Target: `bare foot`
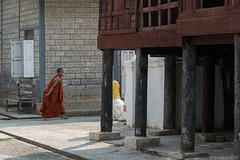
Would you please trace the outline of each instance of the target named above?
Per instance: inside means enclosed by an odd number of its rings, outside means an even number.
[[[62,114],[61,119],[68,119],[68,117],[67,117],[63,115]]]
[[[47,121],[47,119],[43,117],[42,117],[44,121]]]

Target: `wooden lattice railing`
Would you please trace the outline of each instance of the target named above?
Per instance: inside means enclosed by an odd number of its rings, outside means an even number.
[[[146,30],[157,29],[161,29],[166,28],[170,26],[175,26],[178,15],[178,0],[141,0],[140,7],[138,10],[138,14],[139,14],[141,18],[140,23],[140,29]]]
[[[178,15],[178,0],[100,0],[100,4],[99,27],[99,34],[110,34],[134,32],[139,31],[150,30],[161,29],[165,29],[169,27],[175,26]]]
[[[109,34],[118,32],[121,33],[135,31],[136,29],[136,22],[135,24],[136,19],[135,14],[136,16],[135,3],[136,0],[100,0],[100,9],[99,24],[99,28],[100,34],[103,33],[109,33]]]

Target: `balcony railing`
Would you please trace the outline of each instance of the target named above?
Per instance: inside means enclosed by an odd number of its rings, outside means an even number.
[[[121,33],[125,32],[134,31],[136,30],[136,22],[135,24],[136,19],[135,14],[136,16],[135,4],[136,0],[100,0],[100,4],[99,29],[100,33],[103,32],[107,33],[108,31],[111,35],[112,31],[117,32],[121,32]]]
[[[140,16],[140,29],[144,30],[159,29],[169,28],[171,26],[175,26],[178,15],[178,0],[141,0],[141,4],[139,10],[138,8],[138,13]]]
[[[100,0],[100,4],[99,27],[99,34],[109,34],[124,33],[140,31],[160,29],[165,29],[171,27],[175,27],[176,22],[178,15],[178,0]]]

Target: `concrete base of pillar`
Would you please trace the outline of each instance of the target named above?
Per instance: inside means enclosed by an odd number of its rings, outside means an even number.
[[[225,140],[225,136],[223,134],[215,133],[196,133],[195,135],[196,139],[200,139],[200,141],[205,142],[224,142]]]
[[[169,152],[168,151],[167,156],[178,159],[194,158],[205,157],[210,156],[206,153],[196,152],[184,152],[186,153],[178,152]]]
[[[148,131],[148,135],[153,136],[163,136],[176,135],[180,134],[180,131],[176,129],[165,129],[161,130],[154,130]]]
[[[108,140],[116,140],[121,139],[121,137],[120,133],[108,132],[90,132],[90,140],[95,140],[99,141]]]
[[[138,149],[142,149],[150,147],[152,147],[160,145],[160,138],[148,137],[138,137],[132,136],[130,137],[125,137],[124,140],[124,146],[127,148]]]

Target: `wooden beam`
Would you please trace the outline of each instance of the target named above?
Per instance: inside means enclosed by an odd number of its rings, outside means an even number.
[[[240,31],[240,23],[239,18],[240,20],[240,14],[235,14],[233,15],[217,16],[200,18],[188,19],[178,20],[177,23],[177,30],[179,34],[182,34],[182,36],[192,36],[203,35],[220,34],[239,33]]]
[[[214,8],[207,8],[196,10],[194,11],[194,15],[192,11],[186,11],[180,14],[178,18],[179,20],[183,19],[200,18],[217,16],[221,16],[233,14],[239,14],[240,12],[240,6],[234,6],[228,5],[227,8],[223,6],[222,7],[218,7],[213,9]]]
[[[176,34],[174,30],[167,31],[165,30],[161,30],[163,31],[151,32],[142,32],[126,34],[113,35],[101,36],[98,37],[98,48],[101,49],[113,49],[111,48],[120,49],[129,49],[143,47],[143,48],[158,47],[178,47],[182,46],[182,43],[181,36]]]
[[[224,106],[224,128],[229,130],[234,128],[234,64],[233,51],[232,54],[228,52],[226,56],[223,57],[223,80]]]
[[[112,115],[112,89],[113,71],[113,54],[114,56],[113,50],[103,50],[102,61],[102,92],[101,109],[101,113],[102,111],[101,118],[101,132],[112,132],[112,122],[113,124]]]
[[[149,27],[153,26],[151,25],[152,23],[151,14],[151,10],[149,13],[148,11],[149,20],[148,24],[149,23],[148,27]],[[151,7],[151,0],[148,0],[148,7]]]
[[[161,11],[159,7],[158,10],[158,26],[161,26]],[[162,4],[161,3],[161,0],[158,0],[158,5]]]
[[[153,11],[157,11],[158,9],[162,10],[167,9],[174,8],[178,7],[178,2],[171,2],[173,3],[169,3],[156,6],[151,6],[146,8],[142,8],[138,9],[139,14],[140,13],[144,13]]]
[[[195,36],[191,37],[191,41],[190,44],[193,45],[209,45],[226,44],[234,44],[234,35],[232,34],[224,34],[222,35],[211,35],[199,36]]]
[[[136,83],[135,110],[135,136],[146,137],[147,119],[147,87],[148,67],[148,54],[144,54],[141,50],[142,49],[137,49],[136,54]]]
[[[139,23],[141,26],[142,21],[141,23],[141,17],[142,15],[138,13],[138,8],[141,7],[142,3],[142,0],[134,0],[136,1],[135,4],[135,26],[136,24],[135,29],[136,33],[137,32],[139,28]]]
[[[166,56],[165,59],[165,72],[164,91],[164,124],[163,128],[166,129],[174,129],[175,127],[175,62],[175,56]]]
[[[107,0],[105,0],[105,14],[104,12],[105,16],[104,15],[105,19],[105,25],[104,23],[105,29],[103,30],[108,30],[107,27],[107,16],[108,8],[108,4]]]
[[[181,148],[182,152],[189,152],[194,151],[195,145],[195,124],[196,96],[196,87],[195,89],[196,83],[196,58],[197,56],[195,47],[190,45],[187,39],[184,39],[183,54],[183,62],[182,83],[182,117],[181,138]]]
[[[215,93],[215,61],[214,56],[209,55],[205,55],[204,57],[203,55],[203,96],[202,115],[202,133],[213,133],[214,131],[214,111]]]

